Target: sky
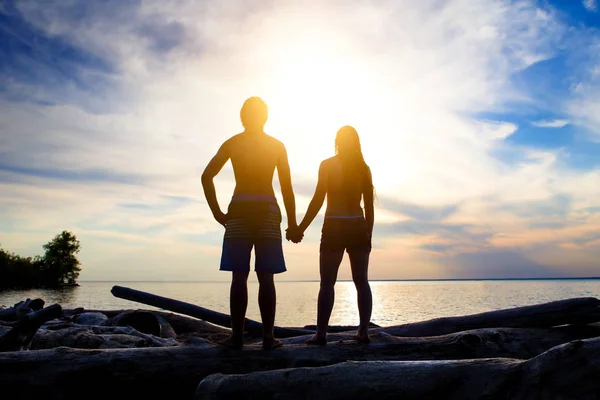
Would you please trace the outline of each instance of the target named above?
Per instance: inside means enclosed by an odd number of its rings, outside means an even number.
[[[377,189],[376,218],[369,275],[371,279],[526,278],[600,276],[600,2],[593,0],[337,0],[333,1],[159,0],[4,0],[0,4],[0,246],[25,257],[43,253],[42,245],[64,229],[72,231],[81,241],[82,280],[132,281],[137,280],[211,281],[231,279],[228,273],[218,271],[223,229],[213,218],[205,201],[200,180],[201,173],[222,142],[242,130],[238,112],[245,99],[256,94],[268,103],[270,114],[265,131],[286,144],[300,221],[313,193],[320,161],[334,155],[334,134],[343,124],[356,127]],[[302,244],[283,243],[288,271],[277,280],[318,280],[318,245],[323,218],[320,214],[307,232]],[[224,210],[235,187],[230,163],[215,180],[219,200]],[[346,259],[338,278],[351,278]],[[281,203],[279,184],[275,178],[276,194]]]

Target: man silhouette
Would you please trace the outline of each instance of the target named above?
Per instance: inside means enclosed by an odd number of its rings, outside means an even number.
[[[232,272],[230,300],[232,335],[219,343],[234,348],[241,348],[243,344],[244,323],[248,300],[247,281],[250,270],[250,256],[253,246],[255,250],[255,269],[259,283],[258,301],[263,325],[263,348],[268,349],[281,346],[282,342],[275,339],[273,330],[276,306],[276,294],[273,275],[286,271],[282,247],[281,225],[281,213],[274,194],[272,183],[275,167],[277,170],[288,221],[288,229],[297,227],[294,196],[286,148],[281,142],[265,133],[263,129],[268,117],[268,108],[260,97],[250,97],[243,105],[240,115],[244,131],[232,137],[223,143],[202,174],[202,183],[207,202],[216,220],[225,227],[220,270]],[[230,158],[233,166],[236,184],[227,214],[222,212],[218,203],[213,180]]]

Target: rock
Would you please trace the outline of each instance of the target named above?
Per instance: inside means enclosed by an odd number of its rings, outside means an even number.
[[[132,311],[130,312],[125,312],[114,317],[111,321],[111,326],[120,326],[124,327],[129,326],[140,332],[153,335],[157,337],[168,338],[175,338],[176,334],[170,324],[160,315],[147,311]]]
[[[73,322],[80,325],[102,325],[108,322],[108,317],[102,313],[92,312],[86,312],[77,315],[73,318]]]

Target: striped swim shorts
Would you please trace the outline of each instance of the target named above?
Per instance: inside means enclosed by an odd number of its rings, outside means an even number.
[[[282,218],[280,209],[275,198],[270,196],[235,195],[232,199],[228,211],[228,219],[224,236],[220,269],[224,271],[249,271],[252,247],[255,251],[255,272],[281,273],[285,272],[286,268],[283,254],[282,243],[281,224]]]

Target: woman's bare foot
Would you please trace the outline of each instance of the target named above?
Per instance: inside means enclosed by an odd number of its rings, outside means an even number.
[[[220,345],[234,349],[241,349],[243,346],[243,338],[239,338],[232,336],[227,337],[227,338],[217,342]]]
[[[315,334],[312,338],[305,342],[306,344],[311,345],[320,345],[322,346],[327,344],[327,340],[326,336]]]
[[[357,334],[353,336],[353,339],[363,344],[367,344],[371,342],[368,331],[366,330],[359,330]]]
[[[263,349],[268,350],[280,347],[283,345],[283,342],[277,339],[273,338],[263,338],[263,340],[262,345]]]

